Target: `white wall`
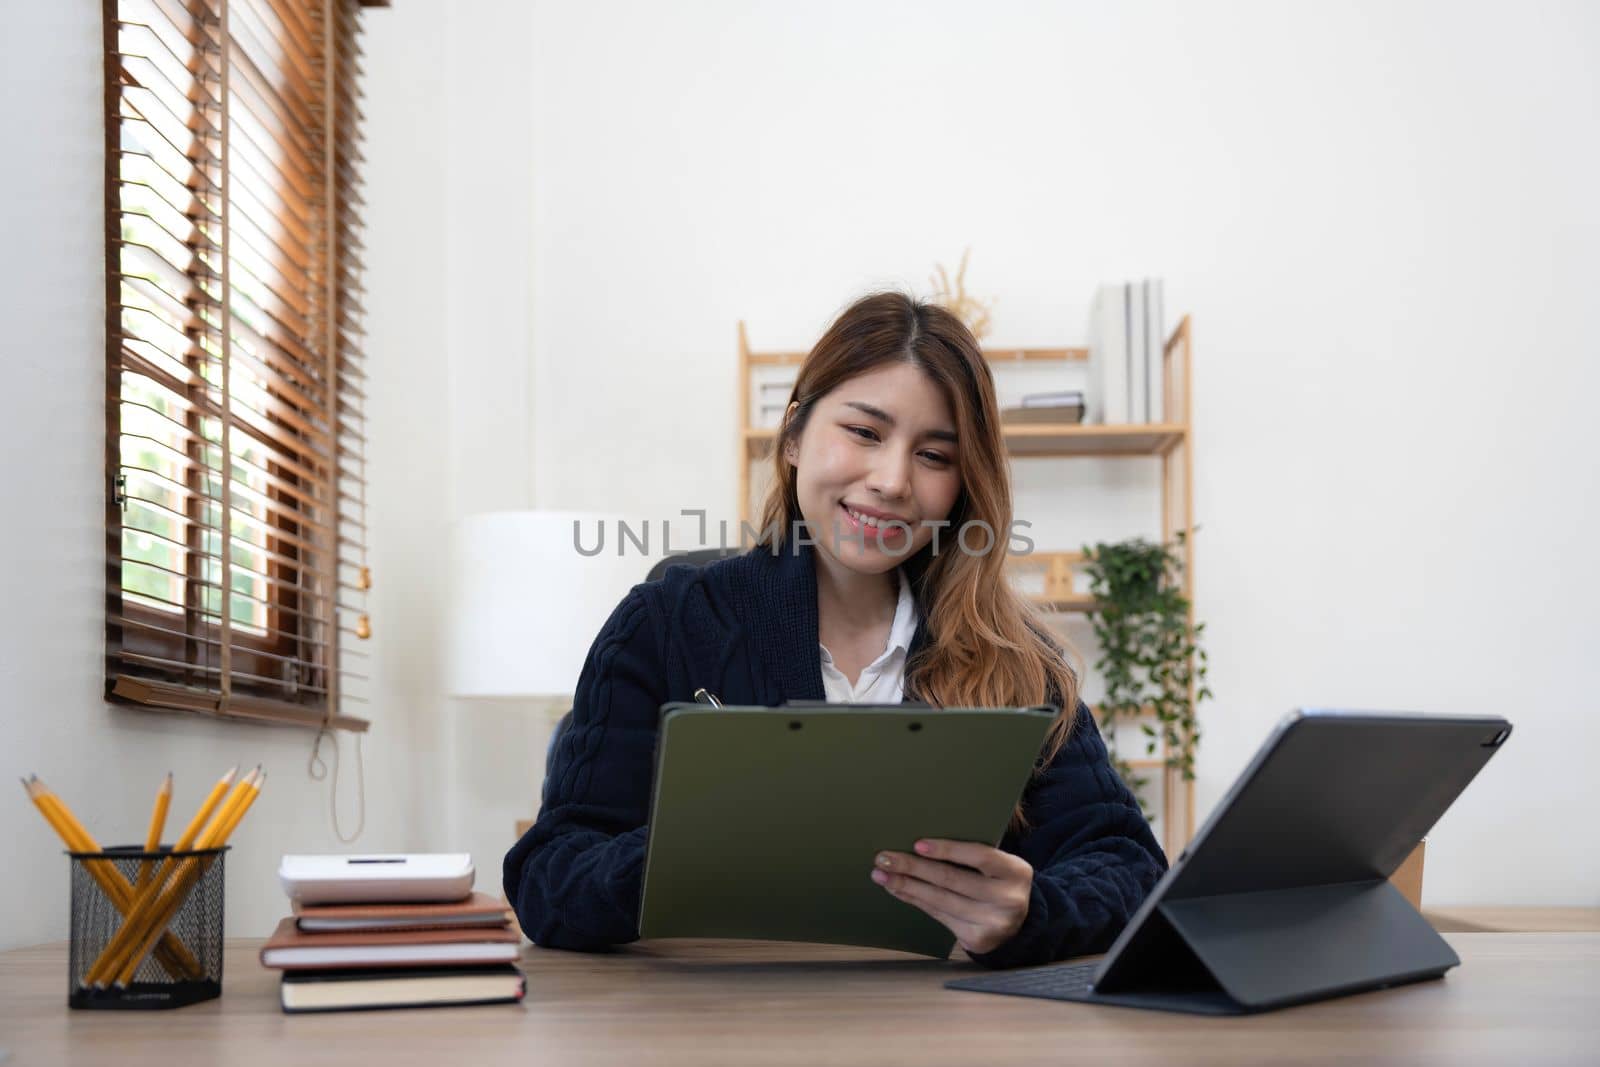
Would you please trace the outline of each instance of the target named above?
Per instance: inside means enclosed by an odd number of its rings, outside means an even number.
[[[1429,854],[1429,903],[1600,904],[1593,822],[1600,794],[1581,759],[1600,739],[1580,670],[1600,568],[1578,540],[1595,521],[1596,450],[1581,435],[1600,379],[1582,309],[1600,279],[1595,9],[1576,5],[1090,5],[434,3],[367,12],[367,76],[375,729],[366,742],[367,848],[469,848],[490,888],[514,817],[533,814],[544,726],[529,706],[447,700],[438,663],[443,544],[458,515],[533,504],[670,517],[686,506],[733,514],[734,322],[744,317],[759,348],[807,346],[841,304],[875,284],[926,286],[929,270],[974,246],[969,288],[997,299],[995,341],[1020,345],[1078,342],[1095,281],[1156,273],[1196,323],[1200,615],[1210,621],[1214,689],[1199,763],[1202,807],[1214,802],[1281,711],[1297,703],[1508,713],[1519,733],[1435,832]],[[103,349],[99,4],[77,1],[8,9],[8,29],[30,43],[0,73],[0,127],[13,150],[0,174],[5,247],[27,251],[0,264],[4,363],[15,377],[0,425],[12,496],[52,502],[5,523],[7,602],[33,611],[0,620],[1,681],[11,699],[0,737],[18,772],[43,774],[105,838],[135,839],[159,775],[177,771],[180,811],[227,762],[265,760],[274,777],[229,861],[231,933],[261,934],[284,909],[270,871],[283,850],[334,850],[326,788],[305,779],[309,734],[108,708],[100,698]],[[1152,475],[1127,463],[1094,471],[1030,466],[1020,498],[1055,544],[1145,532],[1137,494]],[[65,861],[19,795],[0,820],[25,862],[0,890],[0,947],[64,936]],[[340,800],[347,827],[355,809],[351,775]]]

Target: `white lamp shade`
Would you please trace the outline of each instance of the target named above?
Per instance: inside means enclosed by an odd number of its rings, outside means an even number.
[[[459,697],[525,697],[573,694],[587,653],[604,622],[632,586],[644,580],[651,561],[635,551],[619,555],[616,517],[580,512],[522,511],[472,515],[457,523],[451,541],[446,673],[448,692]],[[582,547],[592,552],[604,528],[604,550],[595,555],[582,555],[575,542],[574,523],[578,523]]]

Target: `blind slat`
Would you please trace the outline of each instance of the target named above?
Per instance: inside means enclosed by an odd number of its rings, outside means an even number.
[[[184,527],[193,526],[198,530],[221,534],[217,527],[197,522],[166,507],[138,496],[125,496],[125,505],[144,511],[160,523],[169,515]],[[245,549],[267,561],[292,568],[311,568],[318,563],[317,557],[300,560],[262,547],[240,537],[229,536],[229,549]],[[222,562],[221,554],[193,548],[148,526],[125,526],[149,537],[154,537],[181,547],[193,557]],[[229,568],[236,573],[248,576],[270,577],[267,571],[260,571],[238,561],[236,552],[234,560],[229,560]],[[283,613],[302,614],[290,608],[279,608]]]
[[[334,530],[333,525],[318,519],[315,515],[272,499],[236,476],[232,484],[233,494],[242,495],[261,511],[277,517],[281,522],[320,531],[325,540],[305,547],[323,551]],[[162,488],[184,500],[201,499],[211,503],[220,500],[221,473],[205,466],[204,484],[198,491],[164,473],[124,461],[118,467],[127,476],[159,482]],[[246,518],[273,536],[288,536],[291,532],[245,509],[235,508],[235,514]],[[185,464],[185,474],[193,470],[197,465]]]
[[[309,388],[322,390],[322,377],[317,368],[325,365],[325,359],[318,357],[302,345],[279,324],[266,319],[260,324],[267,329],[259,330],[243,319],[235,318],[233,322],[233,335],[236,341],[242,338],[254,345],[254,354],[264,362]]]
[[[176,429],[168,441],[145,434],[130,432],[125,425],[121,435],[125,443],[155,447],[162,450],[171,464],[184,467],[186,472],[205,471],[204,477],[221,480],[220,445],[196,437],[184,427],[151,408],[147,408],[153,420]],[[268,469],[247,456],[237,454],[233,457],[236,465],[246,468],[252,477],[261,481],[274,491],[293,497],[298,503],[294,505],[271,498],[271,507],[286,516],[308,516],[326,509],[326,501],[307,492],[304,488]],[[215,465],[208,459],[194,460],[178,446],[196,443],[207,457],[216,456]],[[144,406],[125,400],[124,406]],[[340,522],[354,522],[348,518],[342,518]]]
[[[230,251],[235,272],[242,268],[248,272],[251,281],[258,285],[263,296],[270,295],[270,302],[285,314],[297,316],[300,323],[308,322],[313,313],[309,298],[295,289],[296,277],[302,280],[308,275],[306,271],[295,271],[290,264],[276,263],[256,249],[249,238],[247,220],[235,220],[235,233]],[[266,305],[267,300],[256,300],[258,304]]]
[[[312,331],[310,324],[305,317],[260,283],[251,272],[245,271],[256,288],[249,290],[236,283],[232,295],[235,314],[239,314],[241,308],[252,310],[259,316],[263,316],[280,328],[283,333],[292,338],[308,338]],[[243,269],[241,261],[236,259],[232,265],[236,271]],[[258,318],[257,323],[265,322]]]
[[[314,80],[320,75],[320,67],[312,64],[307,58],[317,55],[316,41],[322,34],[320,26],[306,20],[304,6],[293,2],[281,3],[268,2],[263,4],[257,0],[236,0],[241,4],[250,8],[264,21],[271,20],[280,32],[287,51],[295,60],[307,77]]]
[[[306,275],[320,267],[314,241],[304,239],[291,228],[282,224],[283,204],[271,195],[256,196],[247,190],[236,189],[230,203],[232,210],[231,220],[248,236],[250,246],[257,255],[282,267],[294,268],[293,278],[303,281]]]
[[[317,198],[319,169],[317,157],[312,149],[303,146],[285,130],[282,120],[250,93],[234,88],[231,102],[238,105],[229,109],[230,136],[244,137],[256,148],[259,156],[269,161],[286,177],[297,192],[309,201]]]
[[[123,567],[135,567],[168,576],[184,587],[191,587],[221,590],[221,584],[197,575],[189,575],[151,561],[136,558],[123,560]],[[336,598],[327,593],[313,590],[298,582],[252,571],[251,581],[284,589],[298,598],[303,597],[338,604]],[[233,595],[270,607],[276,604],[276,600],[265,600],[235,589]],[[168,598],[166,602],[175,608],[183,607],[181,603]],[[298,636],[274,631],[274,636]],[[337,588],[354,588],[341,583]],[[160,536],[140,533],[153,539]],[[163,539],[169,545],[173,544],[169,539]]]
[[[236,47],[241,52],[248,55],[267,84],[285,87],[285,95],[293,95],[295,106],[307,115],[306,126],[313,128],[317,125],[313,116],[316,101],[320,98],[317,76],[305,62],[305,56],[285,39],[285,26],[273,14],[246,0],[235,0],[230,9],[234,16],[231,25]]]
[[[220,569],[221,559],[219,554],[190,548],[158,531],[134,527],[126,527],[141,538],[161,543],[173,555],[216,564]],[[274,575],[248,568],[235,559],[229,569],[244,575],[253,583],[272,584],[288,590],[295,596],[306,596],[325,601],[332,600],[326,594],[307,587],[300,583],[274,580]],[[326,624],[326,612],[305,613],[274,600],[274,610],[280,615],[291,618],[304,618],[315,624]],[[176,574],[174,569],[157,565],[138,559],[123,559],[122,566],[154,567],[162,572]],[[141,594],[151,599],[162,600],[173,608],[186,608],[183,601],[146,592]],[[294,634],[273,630],[272,635],[293,637]],[[191,607],[186,609],[204,613],[206,609]],[[243,598],[248,596],[236,589],[234,594]],[[302,570],[310,569],[308,564]]]
[[[295,499],[293,503],[265,495],[253,485],[245,485],[246,493],[263,498],[260,504],[286,520],[317,526],[318,530],[331,531],[331,526],[314,516],[322,514],[328,504],[248,458],[234,455],[234,465],[247,470],[251,477],[265,484],[268,489]],[[170,466],[211,483],[221,483],[222,468],[203,461],[197,461],[172,444],[146,434],[134,434],[123,428],[123,443],[139,448],[156,448]],[[221,461],[222,448],[205,441],[206,449]],[[178,438],[183,444],[198,439],[185,434]],[[356,522],[351,518],[341,518],[340,523]],[[235,492],[241,483],[234,477]]]
[[[220,648],[222,643],[220,639],[160,625],[146,619],[130,616],[120,617],[121,624],[153,633],[158,633],[214,647]],[[262,650],[254,650],[254,654],[268,659],[291,664],[299,662],[298,657]],[[331,643],[325,640],[314,640],[296,637],[295,643],[300,644],[313,645],[324,648],[330,647]]]
[[[296,234],[297,238],[309,244],[315,241],[316,221],[312,204],[300,190],[296,189],[274,160],[269,156],[257,150],[246,138],[236,138],[232,148],[234,169],[246,190],[259,200],[265,200],[270,194],[282,210],[278,219],[279,223]]]
[[[139,375],[156,380],[175,395],[170,401],[175,407],[219,420],[228,418],[230,426],[247,434],[282,466],[297,476],[313,482],[322,481],[321,471],[327,471],[330,457],[325,449],[317,449],[313,443],[295,438],[285,428],[272,423],[242,404],[229,413],[217,398],[204,391],[197,393],[191,388],[199,379],[192,374],[187,380],[171,369],[161,367],[134,351],[125,356]]]

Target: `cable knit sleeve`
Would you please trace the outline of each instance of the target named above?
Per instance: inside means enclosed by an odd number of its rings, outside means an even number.
[[[525,933],[540,946],[591,950],[636,939],[658,712],[664,700],[660,649],[646,591],[637,586],[614,611],[589,651],[578,682],[571,719],[555,747],[545,781],[538,820],[506,856],[503,871],[504,889]]]
[[[1039,964],[1107,950],[1167,868],[1167,861],[1135,799],[1113,769],[1100,733],[1086,706],[1079,704],[1070,738],[1049,765],[1031,782],[1023,801],[1030,827],[1019,834],[1008,834],[1001,847],[1027,860],[1035,868],[1028,915],[1017,935],[993,951],[972,957],[982,965],[997,968]]]

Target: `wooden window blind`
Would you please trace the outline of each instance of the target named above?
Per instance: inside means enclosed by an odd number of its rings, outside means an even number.
[[[114,701],[307,726],[364,730],[366,613],[365,437],[359,126],[359,6],[356,0],[105,0],[107,173],[107,696]]]

